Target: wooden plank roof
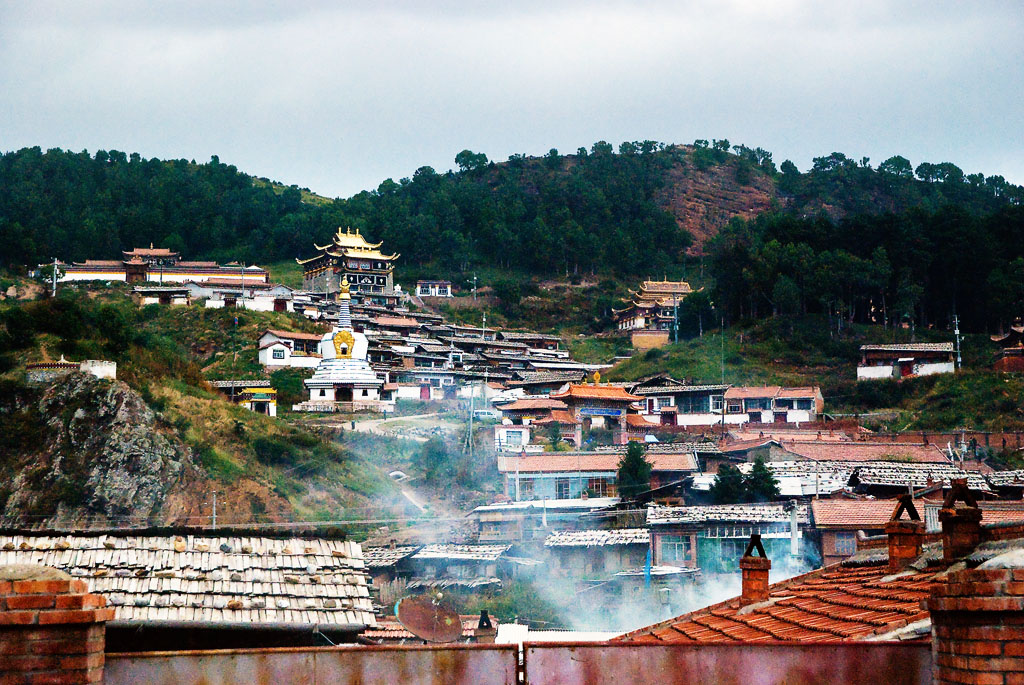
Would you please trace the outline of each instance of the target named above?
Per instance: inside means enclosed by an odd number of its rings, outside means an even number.
[[[193,621],[206,624],[274,624],[321,625],[358,630],[374,622],[361,546],[351,541],[316,538],[274,538],[244,535],[83,535],[65,534],[30,535],[0,534],[0,564],[39,564],[58,568],[87,583],[90,592],[105,596],[115,611],[115,620],[131,623],[154,621]]]

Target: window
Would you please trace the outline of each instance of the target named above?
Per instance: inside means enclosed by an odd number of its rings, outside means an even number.
[[[690,535],[665,535],[659,537],[660,545],[660,562],[686,562],[691,558],[692,542]]]
[[[273,359],[279,360],[283,360],[285,357],[285,353],[283,349],[277,348],[272,351],[272,355]]]
[[[771,406],[771,400],[768,398],[756,398],[752,399],[747,399],[745,402],[746,411],[770,410]]]
[[[728,404],[728,413],[735,414],[742,413],[742,407],[740,402],[731,400]]]
[[[520,499],[528,500],[534,498],[534,479],[520,479],[519,488]]]
[[[846,556],[850,556],[856,553],[856,532],[840,531],[835,533],[834,551],[837,555]]]
[[[809,399],[799,399],[795,401],[795,408],[799,410],[804,410],[809,411],[813,409],[813,400]]]
[[[609,478],[601,477],[588,478],[587,485],[587,489],[592,492],[594,496],[601,497],[609,497],[614,496],[615,489],[614,485]]]
[[[523,444],[522,433],[519,431],[505,431],[506,441],[507,446],[520,446]]]
[[[721,395],[712,395],[711,398],[711,410],[714,412],[721,412],[723,405],[724,401],[724,397]]]
[[[555,483],[556,495],[556,499],[566,499],[570,498],[570,492],[571,480],[567,478],[558,478]]]

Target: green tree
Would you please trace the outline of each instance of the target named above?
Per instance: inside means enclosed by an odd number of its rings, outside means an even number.
[[[412,460],[413,466],[423,474],[424,481],[431,484],[437,484],[444,480],[450,470],[450,461],[447,447],[442,439],[438,437],[433,437],[424,443],[419,452],[415,454]]]
[[[738,468],[728,464],[724,464],[720,466],[710,490],[711,497],[714,502],[720,504],[730,504],[744,501],[746,494],[744,478]]]
[[[646,449],[642,443],[630,441],[625,454],[618,464],[618,491],[621,498],[630,499],[640,493],[650,489],[650,484],[652,465],[646,458]]]
[[[907,158],[897,155],[889,158],[882,162],[878,167],[878,171],[887,174],[904,178],[913,178],[914,174],[911,163]]]
[[[766,465],[763,457],[758,457],[754,462],[750,473],[745,477],[743,482],[745,494],[745,501],[760,502],[772,501],[779,496],[779,483],[771,471]]]

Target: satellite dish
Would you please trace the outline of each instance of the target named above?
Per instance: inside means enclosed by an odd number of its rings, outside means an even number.
[[[414,635],[428,642],[442,643],[453,642],[462,637],[462,621],[457,612],[450,606],[440,601],[440,595],[435,599],[425,595],[401,598],[395,607],[395,614],[401,624]]]

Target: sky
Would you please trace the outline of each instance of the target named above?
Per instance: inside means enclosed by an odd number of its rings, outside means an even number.
[[[410,175],[424,164],[446,171],[464,148],[501,162],[513,154],[542,155],[553,147],[566,154],[599,141],[652,140],[671,144],[718,138],[770,150],[777,164],[788,158],[805,171],[816,157],[836,151],[876,164],[898,153],[917,163],[951,161],[968,173],[981,172],[1024,185],[1024,2],[726,0],[646,2],[578,1],[301,2],[297,1],[64,2],[0,0],[0,152],[31,146],[77,150],[115,149],[148,157],[208,160],[214,155],[246,172],[341,198]]]

